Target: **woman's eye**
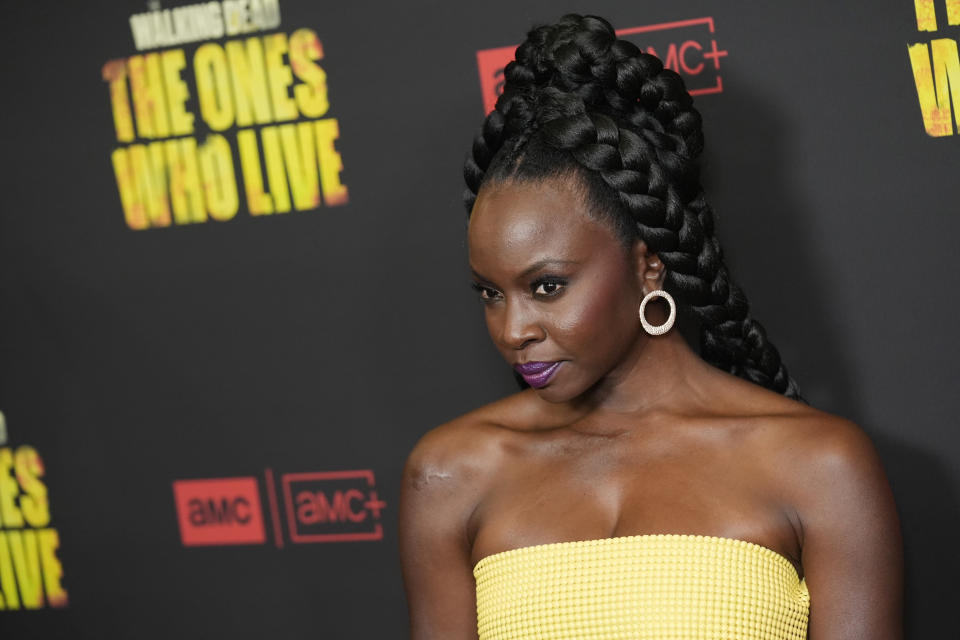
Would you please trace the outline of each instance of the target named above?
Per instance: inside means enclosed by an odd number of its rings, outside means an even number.
[[[493,299],[497,296],[497,292],[495,290],[487,288],[481,288],[480,293],[481,298],[487,300]]]
[[[491,301],[497,299],[500,293],[495,290],[475,283],[471,286],[479,293],[481,300],[486,301]]]
[[[536,284],[534,291],[534,294],[550,296],[557,294],[564,286],[564,284],[560,282],[550,281],[545,281]]]

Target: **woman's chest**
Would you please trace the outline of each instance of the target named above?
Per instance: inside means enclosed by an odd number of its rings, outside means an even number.
[[[678,439],[673,442],[602,441],[518,451],[505,463],[474,512],[469,524],[473,563],[497,552],[540,544],[611,537],[663,533],[707,535],[745,540],[767,547],[790,559],[799,570],[800,548],[796,524],[786,515],[791,512],[778,496],[777,483],[768,466],[746,447],[719,446],[710,442],[684,442]]]

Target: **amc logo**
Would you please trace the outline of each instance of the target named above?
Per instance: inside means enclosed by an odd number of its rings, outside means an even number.
[[[242,544],[261,544],[265,542],[265,532],[257,479],[253,477],[238,477],[234,478],[182,480],[173,481],[173,490],[182,542],[184,546]]]
[[[727,56],[727,51],[719,49],[715,36],[715,26],[712,16],[694,19],[620,29],[616,31],[618,37],[631,41],[643,50],[660,58],[666,67],[682,75],[690,94],[696,95],[722,92],[723,86],[720,74],[720,58]],[[477,61],[485,113],[493,110],[497,99],[502,92],[504,81],[503,68],[514,59],[516,45],[477,51]]]
[[[383,538],[381,513],[387,504],[378,498],[372,469],[352,471],[292,473],[281,475],[281,481],[290,539],[295,543],[330,542],[368,540],[379,540]]]

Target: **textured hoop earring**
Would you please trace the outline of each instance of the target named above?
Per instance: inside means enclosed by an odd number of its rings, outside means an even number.
[[[650,291],[643,299],[639,309],[639,315],[642,326],[650,335],[660,335],[670,330],[674,323],[676,315],[676,306],[673,297],[668,293],[661,289]],[[662,297],[668,302],[670,309],[669,317],[664,324],[657,326],[650,324],[645,317],[645,308],[648,302],[655,297]]]

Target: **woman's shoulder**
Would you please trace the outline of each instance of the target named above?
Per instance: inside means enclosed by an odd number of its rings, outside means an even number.
[[[736,459],[745,461],[740,468],[747,480],[781,506],[795,530],[799,547],[804,549],[805,566],[811,548],[837,545],[840,539],[852,539],[849,528],[861,527],[860,536],[895,535],[898,523],[891,487],[878,452],[868,432],[855,421],[782,396],[764,389],[743,406],[744,411],[724,423],[744,425],[737,430],[748,435],[739,441],[747,446],[736,450]]]
[[[765,461],[773,476],[781,478],[792,495],[797,499],[810,496],[815,487],[820,496],[831,495],[855,485],[881,487],[887,482],[879,456],[871,438],[861,425],[852,420],[765,390],[753,397],[753,409],[748,412],[747,420],[751,423],[752,456]]]
[[[791,418],[791,428],[784,431],[785,435],[780,442],[781,463],[794,470],[793,477],[800,492],[809,495],[815,486],[818,496],[837,496],[855,488],[885,490],[887,481],[879,455],[872,439],[863,427],[853,420],[810,407],[801,412]]]
[[[784,455],[809,461],[825,457],[857,457],[869,453],[872,448],[871,440],[862,427],[854,421],[828,412],[764,389],[761,397],[757,395],[754,408],[751,412],[754,422],[759,425],[758,439],[768,446]]]
[[[515,434],[533,428],[531,412],[531,391],[516,393],[480,407],[430,429],[421,436],[407,458],[404,475],[411,487],[419,490],[440,485],[482,487],[484,479],[493,477],[507,453]]]
[[[877,448],[868,432],[855,421],[804,404],[776,416],[766,434],[766,486],[776,490],[796,526],[806,574],[814,580],[816,588],[834,588],[828,576],[832,572],[865,589],[873,588],[863,580],[871,580],[878,593],[899,581],[902,546],[899,519],[892,489]],[[872,566],[877,568],[868,579],[859,567]],[[884,558],[884,562],[877,563],[876,558]],[[876,581],[887,583],[878,587]]]
[[[700,404],[709,405],[708,413],[716,418],[729,419],[751,425],[758,438],[773,444],[779,443],[789,447],[803,446],[810,447],[837,446],[845,442],[863,440],[864,432],[854,421],[828,412],[724,372],[716,373],[716,385],[709,387],[709,395]]]
[[[844,465],[850,473],[873,473],[879,463],[871,438],[859,424],[852,420],[790,398],[724,372],[716,378],[716,386],[709,388],[710,394],[701,404],[708,420],[727,426],[732,437],[746,448],[738,451],[770,472],[767,479],[780,478],[802,486],[806,478]]]

